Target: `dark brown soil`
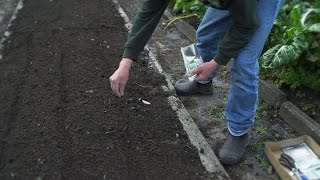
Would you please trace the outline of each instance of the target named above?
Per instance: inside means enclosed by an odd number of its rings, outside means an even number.
[[[287,99],[297,106],[301,110],[307,114],[310,117],[320,124],[320,94],[315,92],[315,91],[305,87],[302,87],[295,90],[290,89],[290,87],[286,86],[281,87],[281,89],[286,93],[287,97]]]
[[[119,179],[201,179],[208,178],[198,156],[197,151],[190,143],[186,134],[176,116],[167,102],[167,95],[161,91],[160,85],[165,83],[164,79],[153,70],[142,64],[137,64],[132,70],[131,78],[127,86],[126,97],[122,98],[115,97],[111,92],[108,78],[117,67],[120,60],[127,34],[123,21],[111,0],[25,0],[23,8],[11,27],[12,35],[7,41],[3,53],[4,57],[0,63],[0,179]],[[142,104],[139,98],[149,101],[151,105]]]

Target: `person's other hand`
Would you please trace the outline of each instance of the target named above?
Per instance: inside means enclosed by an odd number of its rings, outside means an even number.
[[[209,76],[213,73],[212,72],[216,70],[219,65],[218,63],[213,60],[209,61],[211,62],[207,62],[200,65],[195,69],[191,71],[186,75],[189,77],[190,77],[197,74],[197,76],[195,80],[199,81],[204,80],[202,81],[208,80]]]
[[[125,87],[127,83],[128,82],[130,69],[133,62],[133,60],[127,58],[123,58],[120,63],[118,68],[109,79],[110,80],[111,88],[115,95],[119,97],[124,96],[124,93]]]

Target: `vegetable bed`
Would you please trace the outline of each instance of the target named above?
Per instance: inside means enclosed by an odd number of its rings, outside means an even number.
[[[19,13],[11,28],[11,36],[5,43],[3,51],[3,58],[0,62],[0,179],[161,179],[165,178],[194,179],[210,178],[199,159],[197,149],[192,146],[175,113],[167,101],[168,95],[162,91],[161,86],[165,84],[164,78],[153,70],[142,64],[137,64],[133,67],[125,98],[117,98],[112,94],[108,78],[117,67],[120,60],[127,34],[123,19],[118,13],[117,9],[110,0],[35,0],[25,0],[23,9]],[[146,104],[139,100],[141,98],[152,104]]]

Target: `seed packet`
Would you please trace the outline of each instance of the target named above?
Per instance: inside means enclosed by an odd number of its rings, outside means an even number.
[[[196,48],[195,44],[191,44],[191,45],[183,47],[181,49],[182,56],[183,58],[186,71],[186,73],[188,73],[196,68],[201,64],[203,63],[203,60],[199,54]],[[196,77],[198,75],[195,75],[191,77],[188,77],[189,81],[193,81]]]
[[[283,151],[294,159],[296,167],[305,175],[310,179],[320,179],[320,160],[318,156],[312,151],[306,143],[303,143],[296,146],[283,149]]]

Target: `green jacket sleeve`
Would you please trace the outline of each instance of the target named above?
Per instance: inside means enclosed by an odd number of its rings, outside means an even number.
[[[228,31],[224,37],[221,43],[220,43],[218,51],[214,58],[217,63],[221,65],[226,65],[230,59],[236,57],[239,53],[247,44],[250,40],[258,27],[257,8],[257,0],[232,0],[229,4],[229,10],[231,14],[233,20],[233,24]]]
[[[123,57],[132,59],[133,60],[137,60],[140,53],[143,49],[145,45],[150,38],[152,34],[164,12],[169,2],[169,0],[144,0],[142,7],[139,11],[134,20],[133,26],[130,33],[129,34],[127,41],[125,45],[125,49],[123,55]]]

